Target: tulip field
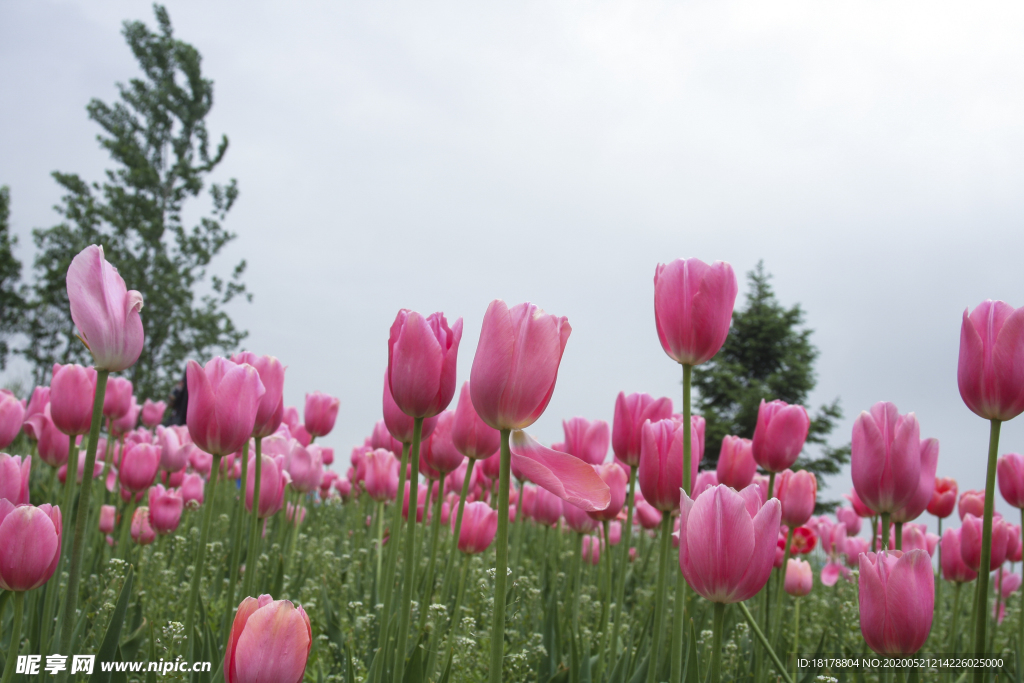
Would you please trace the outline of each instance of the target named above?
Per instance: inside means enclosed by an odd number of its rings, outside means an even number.
[[[1022,527],[994,512],[996,496],[1024,512],[1024,456],[999,451],[1000,424],[1024,412],[1024,310],[990,300],[963,314],[957,377],[962,400],[989,430],[986,490],[962,491],[943,474],[939,442],[921,433],[916,415],[887,402],[865,407],[853,425],[849,504],[818,515],[818,480],[796,466],[812,423],[805,408],[765,396],[752,439],[725,436],[715,469],[703,469],[706,421],[691,410],[691,372],[719,352],[729,333],[738,287],[731,265],[690,259],[657,266],[654,286],[655,329],[682,389],[676,398],[624,392],[607,398],[615,418],[609,422],[565,416],[563,442],[542,445],[527,432],[549,406],[563,353],[572,352],[570,322],[528,303],[488,305],[469,378],[455,376],[463,322],[402,309],[390,329],[380,417],[344,463],[316,440],[331,433],[342,405],[311,387],[301,412],[284,404],[285,367],[276,357],[245,352],[188,363],[186,424],[172,424],[166,404],[134,393],[127,373],[143,351],[142,300],[95,245],[76,256],[66,276],[72,317],[95,365],[55,365],[49,386],[36,387],[29,396],[0,395],[0,681],[193,681],[197,683],[456,682],[616,683],[878,681],[1020,681],[1024,626],[1021,583]],[[928,516],[937,517],[941,536],[929,532]]]

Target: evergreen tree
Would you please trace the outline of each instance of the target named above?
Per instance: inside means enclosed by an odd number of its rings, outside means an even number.
[[[18,331],[24,307],[24,300],[19,285],[21,270],[21,262],[14,256],[13,248],[17,242],[16,237],[12,236],[9,228],[10,194],[9,187],[3,185],[0,189],[0,370],[5,368],[9,349],[8,340],[10,336]]]
[[[56,209],[64,220],[52,228],[34,230],[36,278],[26,328],[30,343],[22,352],[34,365],[36,382],[47,379],[53,362],[91,362],[87,349],[78,339],[70,314],[64,279],[72,257],[89,244],[101,244],[109,261],[118,268],[128,287],[142,292],[145,347],[138,362],[128,372],[139,397],[166,397],[189,357],[204,359],[217,350],[232,350],[247,334],[235,327],[223,306],[237,296],[249,297],[241,280],[246,261],[239,262],[225,280],[208,272],[214,258],[235,235],[220,225],[238,196],[236,181],[208,186],[209,210],[191,227],[183,216],[186,200],[203,195],[207,176],[222,162],[229,144],[223,135],[212,150],[205,119],[213,104],[213,82],[201,74],[201,56],[195,47],[175,38],[166,8],[154,5],[158,29],[152,32],[143,22],[125,22],[122,32],[143,74],[118,87],[120,99],[111,105],[94,98],[87,106],[88,116],[102,128],[98,141],[116,164],[101,182],[88,182],[75,173],[52,173],[65,193]]]
[[[752,439],[761,400],[780,399],[789,403],[804,404],[816,383],[814,365],[819,353],[810,338],[813,331],[802,327],[805,314],[798,303],[787,309],[779,303],[769,282],[770,276],[761,263],[747,274],[749,286],[744,307],[734,311],[729,336],[719,353],[708,363],[694,368],[693,383],[698,393],[696,401],[699,412],[706,418],[705,466],[717,464],[723,437],[730,434]],[[819,476],[819,484],[823,486],[822,476],[838,473],[842,465],[849,461],[849,446],[834,447],[827,444],[827,438],[842,415],[839,398],[811,413],[811,425],[807,443],[819,447],[813,456],[806,451],[793,468],[810,470]]]

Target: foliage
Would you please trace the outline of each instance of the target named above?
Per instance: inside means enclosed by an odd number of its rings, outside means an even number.
[[[0,189],[0,370],[4,369],[9,351],[8,337],[18,331],[20,322],[24,309],[24,299],[18,284],[20,280],[21,264],[14,254],[13,249],[17,242],[16,237],[10,234],[9,220],[10,208],[10,188],[3,185]]]
[[[202,75],[200,53],[191,45],[175,38],[166,8],[155,6],[158,31],[151,31],[142,21],[125,22],[122,32],[144,75],[118,87],[120,100],[111,105],[95,98],[86,106],[89,117],[103,129],[97,140],[116,164],[101,182],[89,182],[74,173],[54,172],[53,176],[65,192],[56,209],[64,219],[57,226],[33,231],[38,251],[27,326],[29,343],[22,352],[34,366],[36,382],[46,379],[53,362],[89,362],[88,352],[77,339],[69,308],[64,279],[71,259],[88,244],[100,244],[131,289],[138,289],[144,297],[142,316],[146,337],[142,356],[129,375],[141,397],[164,397],[181,374],[184,359],[235,348],[247,333],[236,328],[224,307],[237,296],[249,297],[241,280],[246,264],[241,260],[226,280],[209,272],[213,260],[235,236],[220,225],[238,196],[236,180],[209,186],[210,209],[193,226],[186,225],[186,200],[202,195],[210,173],[222,162],[229,144],[223,135],[213,150],[205,121],[213,103],[213,82]]]

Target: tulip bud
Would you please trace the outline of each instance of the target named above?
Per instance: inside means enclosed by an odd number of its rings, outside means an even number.
[[[683,484],[683,427],[672,420],[662,420],[655,423],[648,422],[644,424],[642,435],[642,454],[637,473],[637,478],[646,501],[651,505],[663,511],[674,511],[678,503],[678,492]],[[696,475],[699,458],[691,457],[691,482]]]
[[[226,648],[223,669],[225,683],[261,683],[267,681],[278,683],[298,683],[302,682],[312,642],[310,620],[301,606],[297,608],[288,600],[274,601],[270,595],[262,595],[257,599],[246,596],[237,609]]]
[[[55,425],[64,433],[70,435],[86,434],[90,429],[94,396],[96,389],[96,369],[73,364],[64,365],[54,364],[50,395],[51,405],[51,415]]]
[[[411,444],[414,437],[414,419],[402,411],[394,401],[389,389],[386,374],[385,376],[383,399],[383,412],[384,422],[389,432],[395,439],[404,444]],[[421,441],[428,438],[432,433],[437,423],[437,416],[423,419],[421,431]],[[400,456],[401,448],[395,454]]]
[[[298,441],[293,440],[285,462],[285,468],[291,478],[291,486],[293,490],[305,493],[312,492],[319,488],[323,473],[323,466],[320,448],[314,444],[304,448]]]
[[[998,483],[1001,494],[1008,504],[1014,507],[1024,509],[1024,457],[1016,453],[1008,453],[999,458],[997,466]]]
[[[793,466],[802,450],[809,431],[810,419],[805,408],[800,405],[790,405],[780,400],[766,402],[762,399],[759,409],[757,422],[752,443],[752,455],[757,464],[769,472],[779,472]]]
[[[979,518],[983,517],[984,513],[985,492],[978,490],[967,490],[962,493],[958,505],[958,513],[961,519],[965,519],[966,515],[971,514]]]
[[[37,413],[28,418],[25,424],[26,432],[31,432],[36,441],[37,452],[42,460],[53,467],[59,467],[67,462],[71,443],[69,436],[58,429],[51,418],[52,413],[50,404],[47,404],[41,413]]]
[[[750,484],[757,470],[757,464],[753,458],[752,441],[736,436],[724,436],[716,469],[718,481],[737,490],[741,490]]]
[[[936,472],[939,454],[939,443],[937,439],[931,438],[920,441],[920,471],[918,487],[909,500],[902,506],[892,511],[891,518],[893,522],[910,522],[922,514],[930,503],[935,491]]]
[[[131,538],[139,545],[144,546],[153,543],[156,537],[156,533],[151,524],[151,520],[149,510],[147,506],[142,506],[135,509],[131,522],[130,531]]]
[[[980,571],[982,551],[982,542],[983,520],[969,513],[964,518],[960,532],[961,556],[965,564],[974,571]],[[995,516],[992,521],[990,567],[988,571],[995,570],[1006,560],[1007,545],[1009,533],[1008,524],[999,516]]]
[[[600,541],[597,537],[588,535],[583,537],[581,552],[583,561],[594,565],[598,565],[600,560],[601,545]]]
[[[597,529],[598,525],[594,518],[587,514],[588,513],[575,505],[566,501],[563,501],[562,515],[566,521],[566,525],[572,530],[578,533],[585,534],[590,533]]]
[[[429,438],[422,441],[420,451],[421,457],[431,469],[441,476],[435,478],[443,478],[456,469],[465,461],[465,457],[455,446],[453,440],[453,425],[456,414],[452,411],[445,411],[438,415],[436,425]]]
[[[957,380],[961,396],[967,406],[981,418],[1007,421],[1024,412],[1024,308],[1016,309],[1004,302],[988,300],[982,303],[969,314],[964,310],[961,333]]]
[[[677,260],[667,264],[658,264],[654,279],[654,303],[657,332],[665,353],[679,363],[689,365],[699,365],[713,357],[724,343],[729,331],[738,285],[732,267],[727,263],[719,261],[709,265],[695,258]]]
[[[457,354],[463,327],[460,317],[450,329],[443,313],[435,313],[425,318],[417,312],[401,309],[390,330],[388,346],[388,379],[390,388],[397,405],[406,414],[413,417],[432,417],[441,413],[450,403],[455,391]]]
[[[117,516],[116,509],[113,505],[102,505],[101,507],[99,519],[99,530],[104,534],[110,534],[114,531]]]
[[[259,356],[252,352],[243,352],[231,356],[231,361],[239,365],[247,364],[256,369],[265,392],[260,398],[254,423],[252,437],[267,437],[274,433],[281,424],[284,411],[283,394],[284,377],[286,368],[274,356]]]
[[[484,552],[493,541],[496,534],[498,523],[498,513],[486,503],[480,501],[465,503],[462,524],[460,531],[458,545],[459,550],[467,554],[478,554]],[[453,531],[455,521],[453,517],[452,522]]]
[[[0,453],[0,499],[5,499],[14,505],[29,505],[29,486],[31,467],[31,456],[16,456]]]
[[[928,505],[927,509],[929,513],[941,519],[948,517],[951,515],[955,507],[957,499],[957,484],[955,480],[951,478],[935,478],[934,491],[931,500]]]
[[[776,476],[774,496],[780,500],[782,510],[781,517],[783,523],[789,526],[796,527],[803,525],[808,521],[813,513],[816,502],[817,484],[815,474],[804,470],[794,472],[786,470]]]
[[[891,553],[862,553],[859,559],[859,598],[861,631],[868,645],[878,654],[908,655],[917,652],[925,642],[931,629],[934,603],[934,578],[930,556],[922,550],[912,550],[905,553],[898,551]]]
[[[164,401],[160,401],[154,402],[150,399],[146,399],[141,410],[141,419],[143,424],[151,429],[161,424],[167,405]]]
[[[961,541],[962,529],[946,529],[942,535],[941,546],[941,569],[943,577],[946,581],[961,583],[972,581],[977,577],[977,572],[972,569],[964,562],[961,551]]]
[[[542,488],[537,487],[534,505],[534,519],[540,524],[548,526],[555,526],[562,515],[563,505],[563,501],[557,496]]]
[[[50,387],[44,386],[35,386],[25,409],[25,420],[33,415],[42,413],[46,406],[50,404]]]
[[[125,416],[130,412],[133,393],[133,386],[129,380],[118,377],[110,377],[107,382],[102,412],[105,417],[111,420],[115,420]]]
[[[845,525],[848,534],[854,536],[860,533],[862,526],[861,516],[857,515],[854,509],[849,507],[841,507],[836,510],[836,516],[838,521]]]
[[[880,513],[892,512],[904,506],[918,491],[921,481],[920,475],[921,461],[919,427],[914,413],[901,416],[893,403],[879,402],[872,407],[870,412],[863,411],[854,424],[852,441],[851,472],[855,488],[861,499],[872,509]]]
[[[662,513],[644,500],[638,499],[635,504],[635,512],[638,523],[644,528],[650,530],[656,529],[660,525],[662,518]]]
[[[621,391],[616,400],[611,442],[614,453],[619,460],[632,467],[638,466],[641,455],[641,440],[643,424],[648,420],[655,422],[672,417],[673,408],[672,401],[667,398],[656,399],[645,393],[636,393],[628,395]]]
[[[159,468],[161,452],[159,448],[151,444],[141,443],[126,446],[119,470],[119,481],[128,490],[134,492],[140,492],[148,488],[153,484]]]
[[[312,436],[325,436],[331,432],[335,423],[341,400],[317,391],[310,394],[306,394],[306,398],[304,414],[305,418],[305,428]]]
[[[59,562],[61,553],[62,520],[60,508],[46,504],[36,507],[29,505],[16,505],[7,499],[0,499],[0,572],[0,589],[23,592],[39,587],[46,583],[54,573]]]
[[[802,597],[807,595],[811,592],[813,585],[813,572],[810,564],[806,561],[794,558],[790,558],[787,564],[784,584],[784,588],[787,593],[795,597]]]
[[[471,393],[468,382],[464,382],[461,389],[459,400],[451,425],[451,440],[456,449],[468,458],[477,459],[483,459],[489,457],[498,451],[500,444],[500,433],[495,429],[484,423],[476,412],[472,402]]]
[[[130,396],[129,401],[129,409],[124,415],[111,421],[110,426],[111,435],[115,437],[124,437],[136,427],[141,409],[134,396]]]
[[[257,513],[258,518],[264,519],[271,516],[282,508],[285,479],[278,460],[263,453],[261,457],[261,485]],[[255,494],[255,455],[250,458],[248,466],[248,477],[246,489],[246,509],[253,513],[253,501]]]
[[[25,406],[12,393],[6,390],[0,390],[0,448],[5,448],[12,443],[20,432],[25,418]]]

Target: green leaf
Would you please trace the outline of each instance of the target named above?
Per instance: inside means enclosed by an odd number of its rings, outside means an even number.
[[[439,678],[437,683],[449,683],[451,675],[453,662],[454,653],[454,649],[450,649],[449,654],[446,665],[444,669],[441,677]]]
[[[108,673],[109,677],[110,683],[127,683],[127,673],[124,671],[113,671]],[[113,660],[118,662],[122,662],[126,661],[122,654],[120,647],[117,646]],[[98,657],[97,655],[97,661],[100,661]]]
[[[805,670],[804,676],[800,679],[800,683],[814,683],[820,672],[820,666],[813,666]],[[826,632],[823,631],[817,645],[813,659],[815,661],[820,661],[823,653],[826,636]]]
[[[134,577],[134,566],[130,564],[115,607],[111,615],[104,637],[96,654],[96,662],[113,661],[120,654],[118,643],[126,615]],[[111,672],[103,672],[98,666],[94,672],[92,680],[96,683],[111,683]]]

